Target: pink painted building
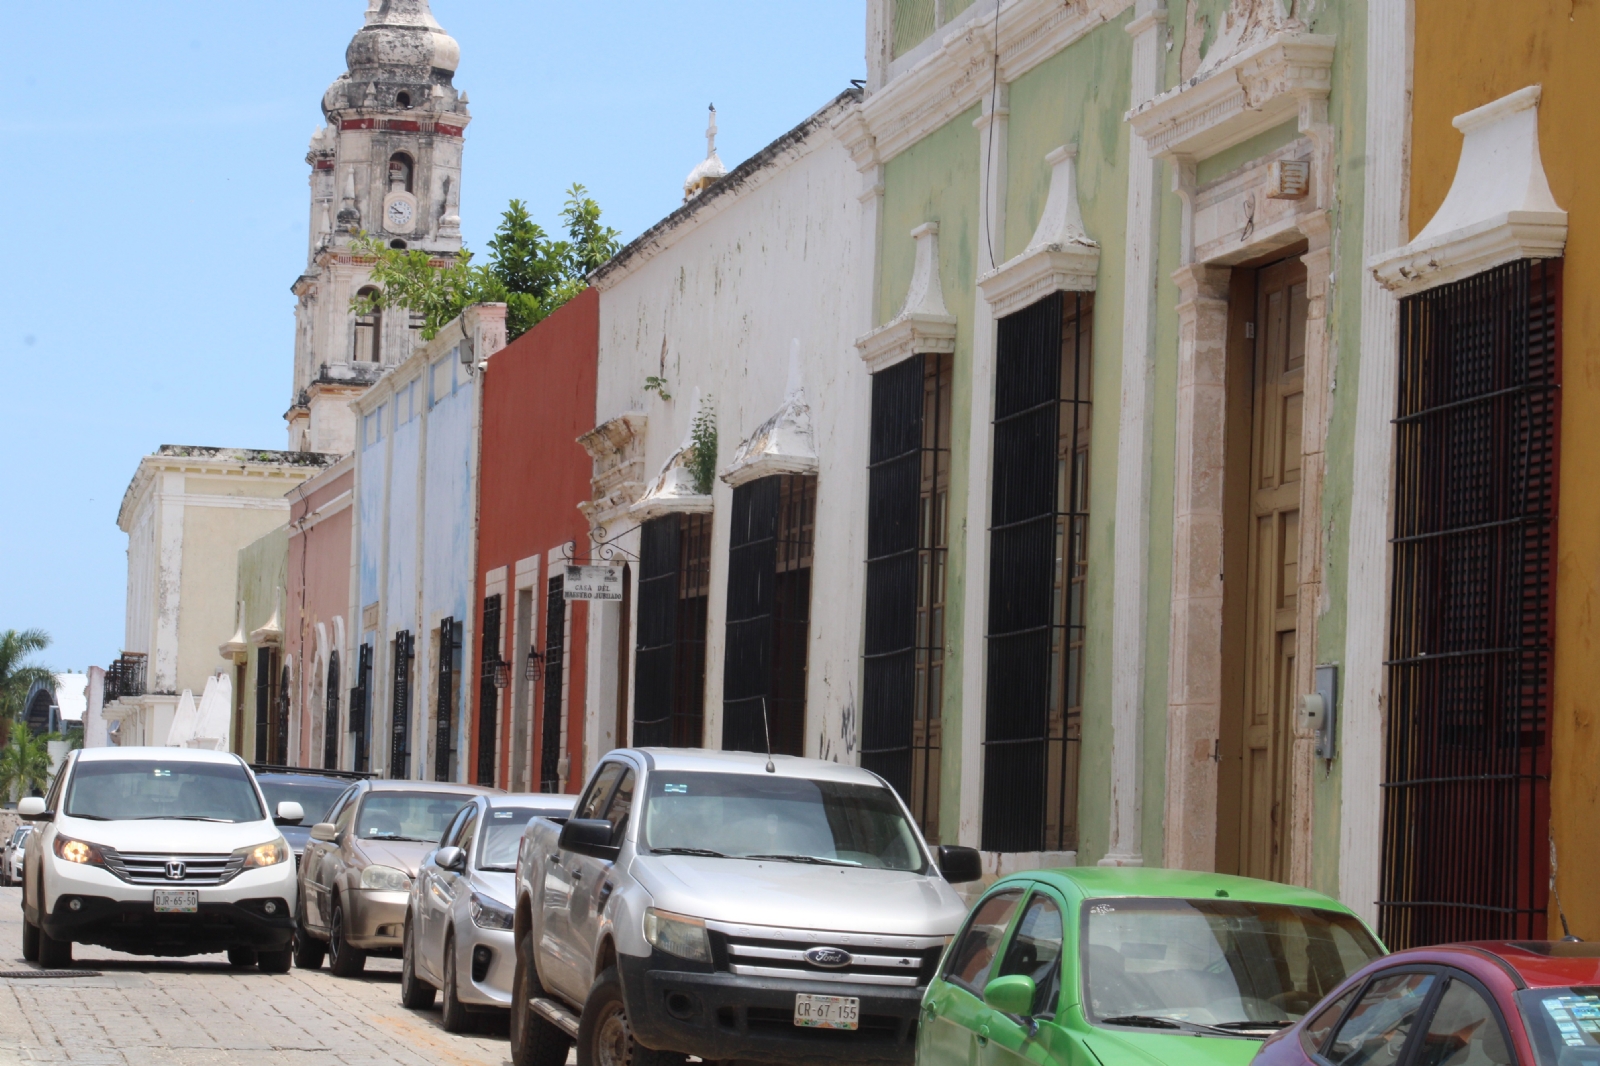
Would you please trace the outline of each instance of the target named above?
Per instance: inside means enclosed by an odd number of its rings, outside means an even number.
[[[346,456],[314,479],[307,481],[288,494],[291,510],[288,526],[287,615],[283,623],[283,640],[293,693],[289,743],[290,763],[301,767],[340,768],[349,765],[348,694],[355,680],[342,652],[347,645],[352,529],[353,456]]]

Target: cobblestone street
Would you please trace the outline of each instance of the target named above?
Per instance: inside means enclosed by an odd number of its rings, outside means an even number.
[[[326,972],[295,970],[279,977],[232,969],[220,954],[183,959],[149,959],[76,944],[73,966],[101,971],[102,976],[70,979],[0,978],[0,1064],[43,1062],[153,1066],[387,1064],[450,1066],[502,1066],[510,1061],[504,1018],[486,1016],[480,1033],[455,1036],[441,1029],[438,1009],[412,1012],[399,1006],[399,961],[371,960],[365,978],[345,981]],[[21,956],[20,889],[0,889],[0,971],[32,970]]]

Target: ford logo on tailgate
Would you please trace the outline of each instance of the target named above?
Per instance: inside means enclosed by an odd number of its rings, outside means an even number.
[[[853,956],[849,953],[840,949],[831,947],[817,947],[807,950],[804,954],[805,959],[814,966],[836,969],[848,966],[853,962]]]

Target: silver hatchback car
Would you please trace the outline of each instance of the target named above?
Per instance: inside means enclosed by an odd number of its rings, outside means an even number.
[[[412,1010],[432,1006],[437,989],[443,993],[443,1027],[457,1033],[472,1026],[471,1014],[510,1007],[515,961],[513,931],[516,869],[520,842],[527,822],[536,817],[568,818],[575,804],[576,796],[547,794],[478,796],[458,813],[441,836],[439,849],[424,857],[411,886],[404,925],[401,1003]]]

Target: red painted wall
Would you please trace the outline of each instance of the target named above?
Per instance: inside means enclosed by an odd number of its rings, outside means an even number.
[[[299,722],[295,766],[322,767],[324,763],[323,730],[325,719],[328,655],[338,649],[341,658],[339,679],[341,722],[347,720],[348,692],[354,679],[342,642],[349,620],[341,618],[349,608],[349,584],[351,565],[353,462],[348,456],[333,467],[286,494],[291,506],[288,534],[287,603],[288,617],[284,623],[286,650],[292,658],[295,687],[293,710]],[[340,736],[339,766],[349,765],[346,737]]]
[[[516,646],[517,561],[539,557],[538,581],[533,590],[534,643],[541,649],[548,647],[545,612],[549,552],[571,540],[582,554],[587,545],[587,525],[576,506],[591,495],[592,461],[576,439],[594,426],[599,294],[591,287],[490,359],[484,377],[481,431],[476,591],[477,649],[469,679],[473,687],[472,752],[468,779],[475,779],[483,710],[481,678],[483,605],[489,573],[504,566],[506,574],[502,612],[500,657],[520,676],[525,667],[528,648]],[[564,712],[567,722],[568,775],[560,791],[573,791],[582,785],[587,604],[573,602],[568,613]],[[511,786],[514,682],[498,693],[498,765],[496,785]],[[531,756],[525,779],[538,791],[545,688],[542,680],[532,687]]]

